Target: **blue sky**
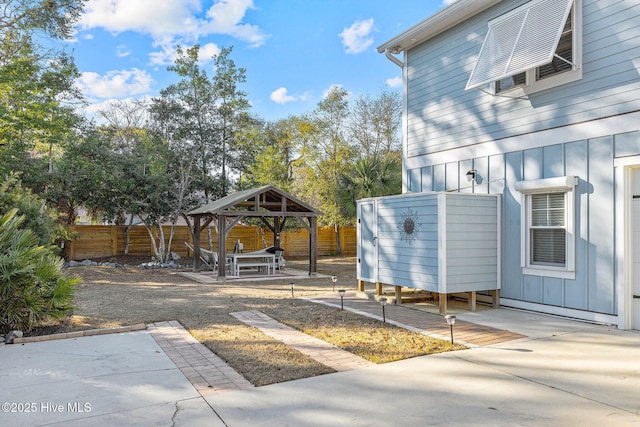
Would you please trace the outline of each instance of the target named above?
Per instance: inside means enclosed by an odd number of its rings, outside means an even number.
[[[339,0],[89,0],[73,40],[69,41],[67,49],[72,51],[81,74],[79,84],[90,103],[89,114],[101,108],[110,100],[158,96],[159,90],[178,80],[177,76],[165,70],[174,60],[176,46],[189,47],[197,43],[201,46],[202,65],[211,76],[214,72],[210,58],[222,47],[233,46],[232,58],[238,67],[246,68],[247,83],[240,87],[248,93],[253,113],[267,120],[275,120],[311,111],[333,85],[339,85],[354,95],[366,93],[376,95],[385,84],[400,89],[401,69],[376,51],[376,47],[444,7],[442,0],[367,0],[361,1]]]

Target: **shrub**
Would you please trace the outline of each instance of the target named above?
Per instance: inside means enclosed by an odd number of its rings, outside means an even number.
[[[51,319],[58,319],[66,315],[72,308],[74,286],[80,280],[70,276],[62,271],[63,260],[54,254],[53,248],[39,245],[39,238],[29,229],[22,229],[21,225],[24,221],[24,216],[17,216],[17,209],[12,209],[0,218],[0,328],[7,330],[14,329],[28,331],[41,322]]]

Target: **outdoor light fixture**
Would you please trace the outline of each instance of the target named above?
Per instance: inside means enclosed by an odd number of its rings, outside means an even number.
[[[471,182],[476,180],[476,176],[477,172],[475,169],[471,169],[473,170],[469,170],[466,174],[467,181]]]
[[[343,310],[343,299],[345,294],[345,290],[343,289],[339,289],[338,292],[340,296],[341,300],[341,310]]]
[[[337,282],[337,275],[336,277],[335,275],[331,277],[331,279],[333,283],[333,290],[335,293],[335,286]]]
[[[445,319],[450,327],[451,335],[451,344],[455,343],[454,342],[453,335],[453,325],[454,325],[456,320],[456,316],[454,315],[447,315],[446,314]]]
[[[385,322],[386,324],[385,307],[385,306],[387,302],[387,298],[383,298],[385,297],[381,298],[380,297],[379,301],[382,307],[383,318],[383,322]]]
[[[291,292],[291,296],[293,300],[294,297],[294,288],[295,284],[294,282],[290,282]]]

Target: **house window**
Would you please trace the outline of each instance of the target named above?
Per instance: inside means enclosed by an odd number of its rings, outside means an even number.
[[[552,193],[530,194],[529,242],[530,240],[529,261],[530,265],[541,265],[561,267],[566,267],[566,225],[565,192],[560,193]]]
[[[580,79],[582,75],[581,68],[581,0],[533,0],[489,22],[489,28],[475,65],[465,89],[474,88],[489,84],[494,94],[505,92],[519,88],[526,93],[531,93]]]
[[[516,184],[516,190],[522,194],[522,262],[523,272],[527,274],[553,277],[570,278],[575,277],[574,259],[575,241],[574,225],[575,199],[574,189],[578,178],[571,176],[530,181],[521,181]]]

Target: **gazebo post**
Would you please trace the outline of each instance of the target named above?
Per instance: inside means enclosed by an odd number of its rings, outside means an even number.
[[[193,272],[201,272],[200,246],[201,248],[200,241],[201,228],[200,224],[201,216],[194,216],[194,231],[193,238],[194,242],[193,249]]]
[[[280,217],[276,216],[275,218],[274,216],[274,246],[276,247],[280,247],[280,236],[281,230]]]
[[[218,241],[218,280],[224,280],[226,276],[226,216],[222,214],[218,214],[218,221],[217,233]]]
[[[317,259],[318,255],[317,246],[318,233],[317,228],[317,219],[314,215],[313,217],[309,217],[310,229],[310,256],[309,271],[309,275],[317,275]]]

